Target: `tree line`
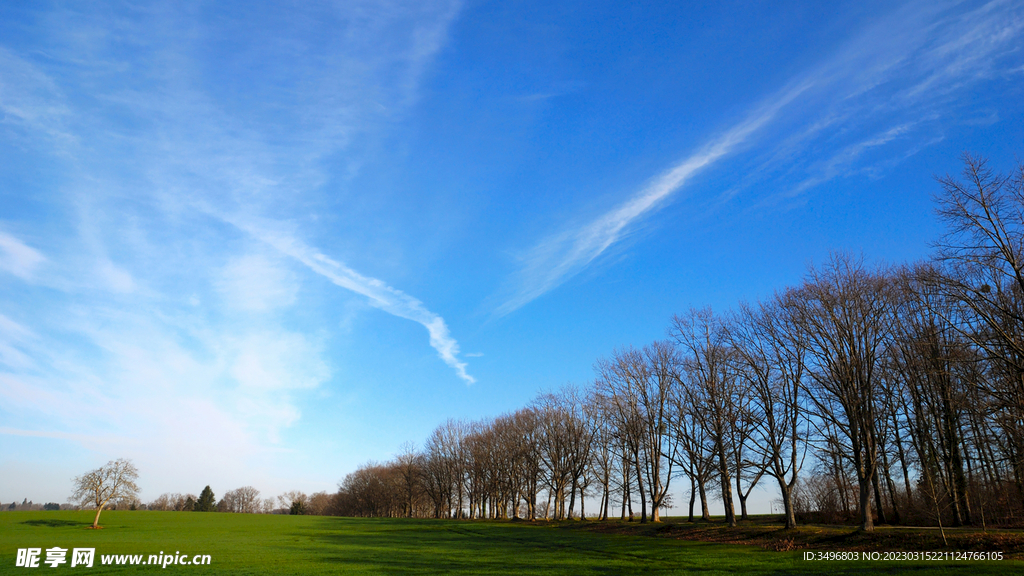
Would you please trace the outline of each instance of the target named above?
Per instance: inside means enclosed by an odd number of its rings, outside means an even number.
[[[165,494],[143,507],[134,490],[118,498],[85,489],[105,468],[81,476],[78,497],[114,508],[395,517],[538,519],[587,518],[587,502],[597,507],[589,516],[657,522],[671,503],[670,487],[681,482],[688,496],[688,519],[710,519],[709,502],[720,501],[730,526],[747,517],[747,499],[759,484],[776,488],[787,528],[803,521],[856,522],[866,531],[880,524],[1015,526],[1024,525],[1024,162],[1006,175],[991,172],[984,161],[965,154],[963,176],[938,178],[937,213],[947,227],[930,260],[897,266],[871,266],[849,254],[835,254],[796,285],[722,313],[699,307],[671,318],[665,340],[620,348],[595,363],[595,381],[539,395],[529,405],[498,417],[472,422],[450,419],[436,428],[418,451],[409,443],[390,462],[369,462],[345,477],[336,494],[291,492],[264,500],[252,486],[229,491],[217,502],[208,485],[201,494]]]
[[[665,339],[640,347],[624,346],[596,362],[594,382],[541,395],[520,410],[478,422],[450,420],[436,428],[419,451],[408,445],[391,462],[366,464],[343,479],[330,512],[355,516],[462,518],[586,518],[585,502],[598,502],[592,516],[657,521],[670,502],[669,487],[681,481],[689,494],[688,517],[709,519],[709,501],[721,501],[729,525],[748,516],[747,501],[754,487],[767,481],[778,490],[787,528],[797,525],[798,518],[856,522],[865,530],[884,524],[1022,525],[1024,509],[1024,163],[1007,175],[993,173],[983,160],[965,154],[962,178],[938,178],[937,213],[947,227],[931,260],[898,266],[872,266],[845,253],[809,270],[802,283],[724,313],[696,308],[672,318]]]
[[[300,491],[290,491],[274,497],[263,498],[259,490],[251,486],[246,486],[228,491],[218,500],[210,487],[206,486],[199,496],[189,493],[164,493],[140,509],[164,511],[216,512],[306,515],[332,515],[334,495],[323,491],[309,495]]]
[[[48,504],[44,507],[35,507],[26,499],[22,506],[10,505],[9,510],[30,510],[34,509],[55,510],[63,509],[68,510],[94,509],[97,513],[92,527],[97,527],[103,509],[200,512],[254,513],[304,515],[334,515],[336,497],[324,491],[308,495],[300,491],[290,491],[273,498],[262,498],[259,490],[251,486],[246,486],[226,492],[218,502],[209,484],[198,494],[164,493],[148,504],[143,504],[139,498],[140,489],[136,482],[140,472],[131,460],[121,458],[74,478],[75,491],[71,498],[72,502],[64,505]]]

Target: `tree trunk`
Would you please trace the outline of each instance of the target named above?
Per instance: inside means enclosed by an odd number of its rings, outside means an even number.
[[[608,474],[606,474],[604,479],[603,490],[603,504],[602,506],[603,510],[601,518],[602,521],[607,521],[608,519],[610,503],[610,479]]]
[[[571,484],[570,491],[570,502],[566,518],[571,520],[575,505],[577,484],[577,480],[574,478]]]
[[[581,484],[580,489],[580,521],[586,520],[585,515],[585,498],[584,491],[585,489]]]
[[[710,521],[710,514],[708,504],[708,498],[703,478],[698,480],[699,493],[702,513],[701,519],[705,521]]]
[[[646,496],[643,485],[642,478],[642,474],[639,461],[639,456],[637,456],[636,465],[636,469],[638,490],[641,501],[641,523],[646,523],[647,521]]]
[[[696,497],[696,483],[693,471],[692,464],[690,470],[690,477],[691,487],[689,505],[689,509],[688,522],[694,522],[694,509]]]
[[[881,494],[879,479],[879,474],[876,472],[873,477],[872,482],[875,498],[876,509],[880,524],[888,524],[883,506],[884,501]]]
[[[866,531],[873,531],[874,527],[874,523],[871,508],[871,481],[867,478],[858,478],[859,496],[859,507],[861,515],[861,530]]]
[[[725,510],[726,521],[730,527],[735,527],[737,524],[733,499],[731,488],[731,479],[729,478],[728,467],[723,447],[720,444],[718,448],[719,456],[719,471],[721,482],[722,499]]]
[[[785,518],[785,529],[791,529],[796,527],[796,523],[795,514],[790,487],[781,477],[778,481],[783,502]]]

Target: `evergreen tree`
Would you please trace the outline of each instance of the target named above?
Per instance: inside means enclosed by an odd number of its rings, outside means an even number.
[[[199,512],[209,512],[216,511],[216,503],[214,494],[208,484],[203,490],[200,495],[194,506],[194,511]]]

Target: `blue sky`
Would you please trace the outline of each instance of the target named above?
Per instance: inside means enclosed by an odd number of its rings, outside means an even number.
[[[532,2],[144,3],[5,2],[0,17],[0,500],[66,501],[74,476],[117,457],[133,457],[141,471],[142,496],[254,485],[268,497],[291,489],[328,490],[363,461],[389,459],[406,440],[419,443],[445,418],[485,418],[524,406],[539,392],[592,380],[594,360],[621,346],[663,339],[670,315],[704,304],[722,310],[796,283],[832,250],[848,250],[880,263],[926,258],[941,229],[933,213],[934,175],[957,172],[962,151],[986,155],[995,169],[1008,169],[1024,150],[1024,5],[996,2],[700,3]]]

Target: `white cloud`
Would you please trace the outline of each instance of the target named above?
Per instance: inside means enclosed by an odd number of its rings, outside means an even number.
[[[101,258],[97,266],[95,271],[100,281],[101,285],[115,292],[126,294],[136,291],[136,283],[131,273],[106,258]]]
[[[217,313],[221,301],[245,311],[267,312],[295,304],[299,285],[293,263],[270,250],[255,254],[235,250],[236,231],[193,210],[200,199],[227,213],[243,208],[286,222],[318,202],[337,162],[358,165],[363,148],[351,149],[355,139],[370,139],[415,104],[421,81],[459,12],[459,1],[379,3],[359,0],[345,4],[281,6],[281,17],[253,22],[262,28],[232,37],[242,48],[225,61],[256,95],[235,100],[222,89],[232,74],[211,78],[204,66],[208,40],[222,42],[222,22],[195,20],[184,5],[129,12],[112,21],[107,11],[67,10],[46,13],[45,50],[38,68],[0,47],[0,128],[72,160],[62,167],[67,181],[83,183],[60,190],[78,220],[65,227],[60,254],[46,254],[60,264],[45,267],[60,272],[54,317],[60,335],[43,330],[30,348],[8,338],[0,356],[17,374],[0,373],[0,403],[19,418],[0,433],[47,438],[73,446],[63,454],[88,451],[98,460],[132,455],[145,471],[147,490],[197,490],[207,483],[253,484],[276,467],[280,431],[300,419],[302,403],[332,377],[321,337],[282,328],[269,319],[225,319]],[[439,355],[471,383],[443,319],[409,296],[307,249],[300,256],[334,278],[355,282],[374,306],[424,324]],[[0,232],[0,271],[31,281],[48,260],[15,237]],[[312,21],[335,33],[298,37]],[[213,295],[196,286],[196,278],[213,280]],[[31,374],[28,359],[45,368],[45,375]],[[54,70],[59,84],[41,72]],[[97,294],[97,285],[115,294]]]
[[[312,343],[301,333],[264,333],[249,334],[231,344],[236,350],[231,366],[230,373],[246,393],[254,393],[315,388],[330,377],[330,371],[321,358],[321,346]]]
[[[280,332],[248,334],[242,338],[232,340],[230,345],[232,357],[229,373],[239,384],[238,392],[234,395],[237,409],[248,421],[260,421],[268,431],[271,440],[277,442],[281,428],[289,426],[299,419],[301,413],[289,400],[289,392],[297,390],[310,390],[318,387],[330,378],[330,369],[322,357],[322,346],[297,333]]]
[[[451,335],[443,318],[427,309],[421,301],[375,278],[364,276],[354,270],[310,247],[288,234],[270,229],[270,222],[265,226],[258,225],[251,221],[245,221],[235,218],[224,217],[224,219],[301,263],[338,286],[367,297],[371,305],[393,315],[417,322],[428,330],[430,344],[446,364],[455,370],[458,376],[469,385],[477,380],[467,372],[467,364],[459,359],[459,345]]]
[[[292,305],[295,301],[299,287],[297,279],[287,268],[262,255],[250,254],[234,258],[224,267],[215,282],[215,286],[228,306],[251,312],[263,312]]]
[[[0,269],[16,276],[24,280],[31,280],[38,266],[46,260],[42,254],[11,235],[0,231]]]
[[[756,110],[746,118],[658,177],[623,203],[582,227],[568,230],[544,240],[530,251],[521,270],[520,281],[514,295],[496,309],[496,315],[506,315],[559,285],[579,272],[621,238],[628,226],[661,206],[666,199],[684,185],[687,180],[744,144],[750,136],[773,119],[780,110],[809,88],[811,84],[804,82],[788,88]]]
[[[16,345],[36,338],[35,334],[30,330],[20,325],[4,315],[0,313],[0,363],[14,370],[26,370],[32,368],[35,364],[32,359]]]
[[[969,83],[1000,74],[1000,56],[1018,51],[1024,24],[1021,5],[1009,0],[996,0],[966,11],[960,3],[910,2],[857,35],[831,58],[790,82],[788,86],[763,102],[743,120],[653,180],[616,207],[584,225],[569,228],[544,239],[527,252],[513,279],[511,293],[494,311],[499,316],[510,313],[575,276],[674,195],[692,176],[752,143],[755,133],[764,133],[769,124],[784,124],[789,134],[774,135],[778,140],[745,179],[754,179],[778,170],[780,165],[804,169],[812,173],[773,198],[792,197],[852,169],[852,164],[869,149],[878,148],[900,138],[913,127],[943,118],[936,110],[951,111],[959,104],[955,96]],[[799,156],[806,150],[813,150],[813,158],[827,157],[804,167]],[[722,196],[726,201],[736,196],[739,188],[730,188]],[[922,139],[933,142],[942,138],[933,134]],[[783,108],[799,112],[783,114]]]
[[[46,376],[11,373],[0,372],[0,405],[35,426],[11,425],[0,433],[66,440],[107,458],[128,455],[147,463],[150,468],[177,477],[184,472],[161,458],[189,454],[188,462],[177,464],[187,470],[216,470],[217,476],[232,477],[232,471],[246,467],[246,459],[269,452],[280,440],[280,432],[300,418],[299,401],[332,377],[321,343],[302,334],[270,328],[247,332],[224,331],[197,323],[195,318],[170,319],[173,323],[156,323],[149,317],[105,311],[101,324],[90,314],[63,326],[84,336],[96,348],[85,363],[71,350],[63,351],[57,363],[46,357]],[[0,315],[0,335],[13,334],[13,338],[39,338]],[[53,344],[45,338],[36,348]]]
[[[57,144],[58,150],[65,144],[74,140],[65,130],[63,123],[69,111],[63,101],[63,97],[54,81],[29,62],[0,46],[0,124],[14,125],[24,129],[31,136],[45,135],[50,137],[51,141]]]

